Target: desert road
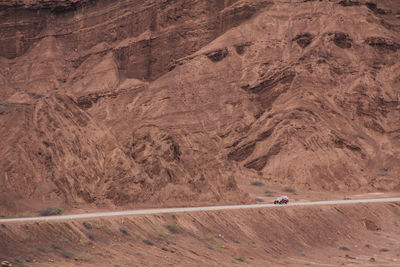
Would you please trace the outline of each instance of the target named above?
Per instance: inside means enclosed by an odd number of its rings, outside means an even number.
[[[234,205],[220,206],[191,207],[177,208],[146,209],[140,210],[132,210],[111,212],[89,213],[81,214],[63,215],[43,217],[34,217],[14,218],[0,219],[0,223],[21,222],[44,221],[66,220],[83,219],[103,217],[121,216],[140,215],[171,213],[206,211],[213,211],[224,210],[241,209],[264,208],[281,208],[293,206],[301,206],[324,205],[335,205],[348,204],[369,203],[392,202],[400,202],[400,197],[396,197],[394,198],[381,198],[369,199],[347,200],[318,201],[308,202],[300,202],[290,203],[285,205],[265,204]]]

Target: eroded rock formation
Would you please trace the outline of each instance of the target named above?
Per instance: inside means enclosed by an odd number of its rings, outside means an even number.
[[[101,205],[175,205],[179,203],[241,202],[250,200],[237,188],[236,181],[242,177],[255,177],[268,183],[289,183],[294,187],[313,190],[399,190],[400,129],[399,116],[400,65],[398,61],[400,44],[400,5],[395,1],[380,1],[378,6],[370,1],[295,1],[291,3],[270,0],[194,1],[106,1],[0,1],[0,147],[1,151],[0,182],[3,210],[14,209],[17,203],[31,201],[63,200],[69,203],[93,203]]]

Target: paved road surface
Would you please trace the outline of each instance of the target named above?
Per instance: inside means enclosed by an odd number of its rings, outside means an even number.
[[[360,203],[394,202],[400,202],[400,197],[395,198],[382,198],[370,199],[348,200],[321,201],[311,202],[302,202],[290,203],[286,205],[262,204],[240,205],[218,206],[195,207],[177,208],[150,209],[138,210],[134,210],[111,212],[92,213],[68,215],[41,217],[16,218],[0,219],[0,223],[15,222],[45,221],[64,220],[84,219],[91,218],[106,217],[117,216],[140,215],[187,212],[208,211],[240,209],[263,208],[283,208],[289,206],[300,206],[323,205],[353,204]]]

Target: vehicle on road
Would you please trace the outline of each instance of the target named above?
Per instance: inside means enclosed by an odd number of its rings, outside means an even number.
[[[281,196],[277,198],[274,202],[274,204],[288,204],[289,200],[287,196]]]

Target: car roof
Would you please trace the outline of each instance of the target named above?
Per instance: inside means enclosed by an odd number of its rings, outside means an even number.
[[[280,196],[275,200],[288,199],[288,197],[284,195],[282,196]]]

